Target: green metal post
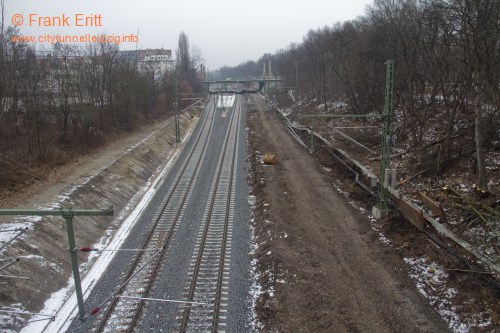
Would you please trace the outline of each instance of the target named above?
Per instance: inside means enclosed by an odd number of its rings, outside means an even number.
[[[81,277],[80,279],[78,260],[76,252],[76,245],[74,233],[73,222],[73,216],[70,211],[63,213],[63,217],[66,222],[69,246],[69,250],[71,261],[75,285],[75,290],[77,298],[77,302],[79,311],[79,317],[80,321],[85,321],[85,312],[83,299],[83,295],[81,285]]]
[[[179,114],[178,110],[176,110],[175,119],[176,138],[176,144],[180,143],[181,142],[180,135],[179,115]],[[177,106],[177,103],[176,104]]]
[[[382,153],[379,188],[379,196],[377,205],[380,210],[388,210],[388,189],[384,186],[385,178],[385,171],[389,164],[390,154],[390,143],[392,136],[392,131],[391,127],[392,123],[393,107],[393,87],[394,65],[394,60],[388,60],[387,63],[386,82],[384,110],[384,129],[382,141]]]
[[[12,216],[16,215],[29,216],[62,216],[66,221],[70,256],[71,260],[77,298],[79,313],[79,318],[81,321],[85,321],[85,312],[79,271],[78,260],[76,252],[76,246],[72,219],[76,216],[113,216],[113,210],[111,206],[110,208],[103,210],[74,210],[70,209],[50,210],[20,209],[21,210],[11,209],[0,209],[0,216]]]

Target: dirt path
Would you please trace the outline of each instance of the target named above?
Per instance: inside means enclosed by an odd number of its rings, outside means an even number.
[[[408,277],[399,258],[394,253],[394,249],[378,240],[378,235],[370,226],[367,217],[354,210],[347,201],[334,187],[331,180],[322,171],[316,160],[291,138],[275,113],[267,110],[265,103],[259,96],[253,96],[255,108],[249,107],[248,123],[250,130],[250,157],[254,166],[251,183],[258,202],[254,211],[256,240],[260,245],[257,251],[258,267],[261,272],[260,282],[267,291],[258,301],[258,314],[264,325],[264,332],[448,332],[447,325],[418,292]],[[262,165],[260,155],[265,153],[275,153],[280,164],[273,166]]]

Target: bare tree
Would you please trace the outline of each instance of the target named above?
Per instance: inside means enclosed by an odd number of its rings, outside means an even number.
[[[498,75],[495,71],[495,56],[498,52],[498,35],[499,5],[497,0],[474,0],[460,1],[456,0],[451,2],[449,9],[457,27],[457,45],[462,55],[462,63],[464,67],[464,74],[469,77],[468,94],[473,102],[467,105],[473,110],[473,118],[475,135],[476,159],[478,182],[479,187],[486,188],[487,183],[483,147],[485,132],[483,119],[485,115],[482,107],[489,102],[487,96],[492,97],[498,92],[498,80]]]
[[[191,75],[191,62],[189,42],[187,35],[182,31],[179,36],[178,43],[178,47],[176,52],[177,70],[178,75],[177,79],[181,84],[187,84],[190,91]]]
[[[449,161],[463,154],[463,150],[474,148],[478,183],[481,188],[486,186],[486,174],[483,149],[492,142],[499,126],[500,98],[500,2],[496,0],[376,0],[367,9],[365,15],[354,20],[310,31],[304,36],[303,41],[275,54],[266,54],[258,61],[277,61],[284,79],[289,86],[297,85],[297,77],[300,77],[300,87],[303,97],[316,100],[320,104],[336,98],[345,99],[356,113],[381,112],[384,85],[383,74],[385,61],[390,58],[395,60],[396,68],[394,81],[396,104],[402,119],[402,127],[398,129],[398,134],[409,139],[416,145],[422,145],[429,141],[429,131],[431,127],[443,136],[445,141],[440,147],[439,156]],[[244,73],[244,64],[235,68],[223,70],[227,73]],[[464,148],[464,135],[472,141]],[[254,74],[245,69],[248,76]]]
[[[178,75],[177,79],[182,92],[187,92],[198,91],[201,87],[199,82],[198,73],[198,68],[202,60],[201,52],[198,48],[194,46],[190,49],[188,37],[184,32],[181,32],[179,36],[178,45],[176,52],[176,70]]]
[[[0,3],[0,59],[0,73],[5,73],[5,54],[4,52],[5,48],[4,23],[5,13],[4,4],[4,0],[1,0]],[[2,117],[4,108],[5,86],[6,88],[6,76],[1,74],[0,83],[0,122]]]

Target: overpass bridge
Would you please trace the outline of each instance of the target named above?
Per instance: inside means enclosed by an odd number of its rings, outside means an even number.
[[[234,93],[238,94],[249,93],[255,93],[261,91],[270,87],[272,83],[277,83],[282,81],[280,77],[264,78],[258,78],[249,77],[245,78],[235,79],[230,78],[223,80],[208,80],[203,82],[207,85],[208,92],[212,94],[223,93]]]

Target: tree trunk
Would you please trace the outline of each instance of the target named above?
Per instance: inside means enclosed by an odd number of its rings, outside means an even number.
[[[484,137],[483,132],[481,114],[481,104],[480,93],[477,92],[474,105],[475,119],[475,137],[476,151],[477,165],[478,183],[478,187],[482,189],[487,189],[486,172],[485,163],[483,151],[483,141]]]

